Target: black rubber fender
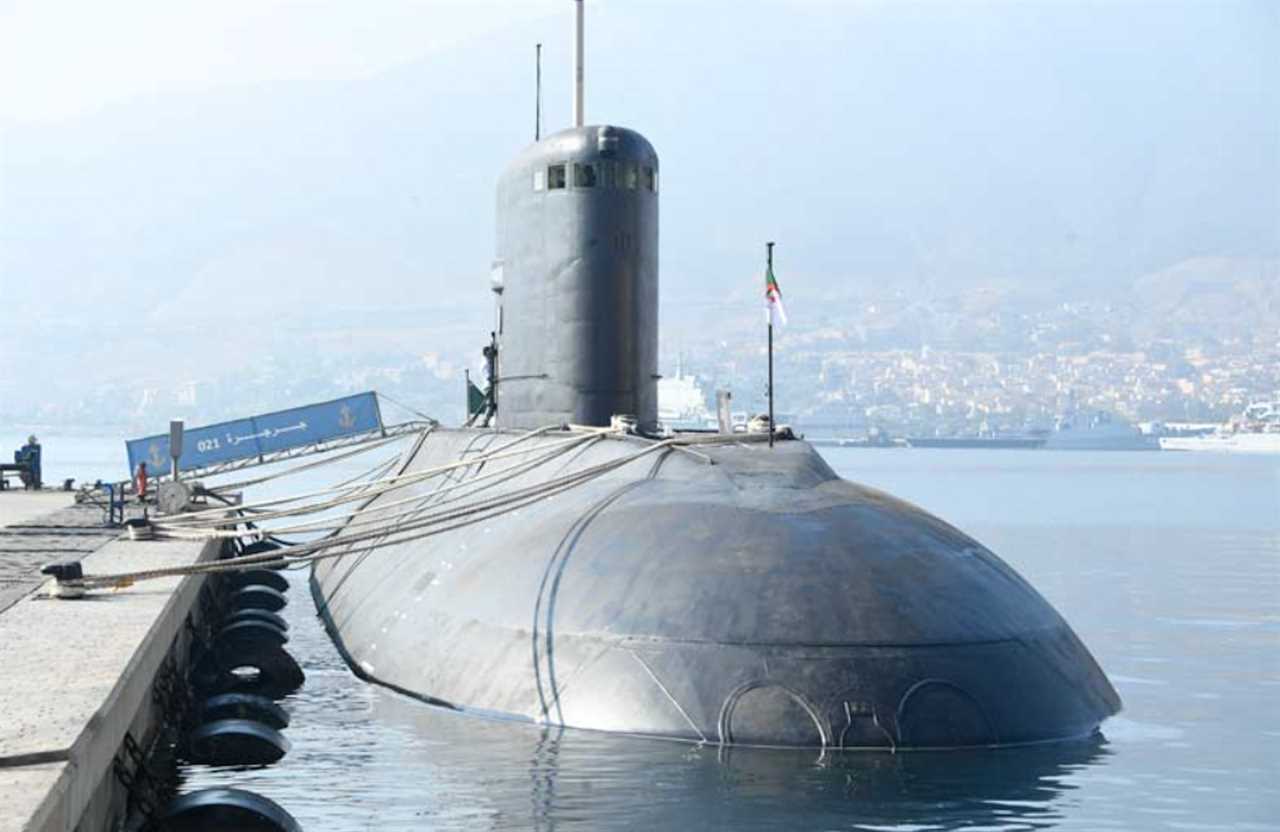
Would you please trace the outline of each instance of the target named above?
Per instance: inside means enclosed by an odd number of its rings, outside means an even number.
[[[282,698],[300,688],[305,680],[305,675],[295,660],[280,646],[268,642],[257,641],[230,644],[223,646],[217,645],[200,658],[192,672],[192,684],[200,694],[212,694],[232,692],[252,693],[274,699]]]
[[[232,591],[230,598],[230,605],[233,610],[251,609],[262,609],[272,612],[277,612],[287,605],[289,599],[281,592],[265,585],[249,585]]]
[[[160,818],[162,828],[176,832],[226,832],[233,829],[242,832],[302,832],[302,828],[292,816],[275,802],[254,792],[232,788],[210,788],[179,796],[164,809]]]
[[[229,719],[246,719],[261,723],[278,731],[288,727],[290,720],[289,712],[283,707],[267,697],[246,693],[232,692],[216,695],[204,700],[197,707],[197,721],[203,723]]]
[[[221,719],[202,724],[192,731],[185,741],[185,756],[193,762],[212,765],[238,766],[243,765],[269,765],[283,758],[290,748],[290,743],[279,731],[263,723],[248,719]]]
[[[246,609],[236,611],[227,616],[223,622],[224,626],[243,621],[256,621],[268,624],[286,633],[289,631],[289,625],[283,617],[276,613],[267,610],[255,609]]]
[[[253,585],[267,586],[282,593],[287,592],[290,586],[288,579],[279,571],[263,568],[251,568],[227,573],[225,579],[228,586],[233,590],[239,589]]]
[[[260,621],[240,621],[225,625],[214,635],[214,643],[216,647],[230,647],[235,643],[262,641],[282,646],[288,642],[289,638],[287,634],[272,624]]]
[[[241,545],[241,555],[245,556],[262,554],[276,551],[281,548],[281,544],[271,540],[263,540]],[[278,570],[284,568],[284,563],[269,567],[264,567],[269,569]]]

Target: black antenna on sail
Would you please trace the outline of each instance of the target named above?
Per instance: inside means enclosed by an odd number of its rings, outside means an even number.
[[[542,95],[541,90],[541,53],[542,43],[536,43],[536,56],[535,61],[536,65],[535,100],[535,142],[540,140],[541,108]]]

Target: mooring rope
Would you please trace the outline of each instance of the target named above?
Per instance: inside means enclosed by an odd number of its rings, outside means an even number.
[[[523,434],[516,440],[495,450],[410,474],[403,474],[338,488],[330,487],[302,494],[261,500],[239,506],[240,510],[257,512],[255,519],[262,520],[323,511],[351,502],[367,499],[432,478],[446,472],[487,462],[537,452],[539,447],[517,450],[504,450],[536,435],[542,435],[550,430],[561,430],[559,425]],[[225,523],[225,509],[212,508],[168,517],[162,524],[167,527],[208,525],[211,520],[216,524]],[[329,498],[286,509],[269,510],[274,506],[281,506],[319,498]],[[578,442],[583,436],[577,434],[562,442]],[[609,433],[611,429],[595,429],[595,433]]]
[[[587,483],[661,451],[684,451],[691,445],[733,444],[763,441],[767,436],[739,435],[684,435],[656,441],[625,455],[532,484],[476,498],[480,494],[583,446],[623,433],[618,429],[593,428],[577,433],[568,441],[554,441],[521,451],[510,450],[514,445],[562,426],[533,430],[498,448],[412,474],[384,479],[375,496],[459,470],[481,466],[493,460],[517,458],[532,451],[545,450],[542,456],[524,460],[485,475],[461,481],[420,496],[397,501],[399,505],[416,503],[420,508],[384,517],[327,525],[309,524],[281,529],[237,529],[246,520],[219,509],[202,512],[214,529],[181,528],[171,523],[156,524],[156,536],[179,539],[236,537],[264,539],[283,532],[336,530],[334,534],[268,551],[219,561],[121,573],[89,574],[69,582],[85,588],[125,587],[139,581],[171,577],[239,571],[250,568],[290,568],[359,552],[370,552],[442,534],[502,516]],[[444,493],[472,485],[472,492],[426,505]],[[331,501],[337,506],[346,502],[347,497]],[[255,515],[252,519],[255,524],[265,515]],[[473,487],[483,480],[489,480],[483,487]],[[388,525],[395,517],[404,519]],[[367,492],[360,499],[372,499]],[[351,519],[360,511],[345,515]],[[286,511],[279,516],[294,516]]]
[[[220,493],[238,490],[291,476],[303,471],[326,466],[379,449],[389,444],[405,440],[406,435],[397,435],[380,439],[332,456],[328,456],[268,474],[253,478],[229,483],[219,483],[208,488],[209,491]],[[435,426],[422,431],[428,434]],[[390,460],[393,462],[397,455]]]
[[[368,507],[361,506],[350,511],[310,523],[279,527],[260,527],[247,533],[227,528],[225,517],[205,527],[174,527],[163,523],[152,526],[155,537],[179,539],[234,538],[246,537],[260,539],[276,535],[322,532],[357,526],[377,524],[385,525],[399,518],[418,514],[421,508],[414,508],[389,514],[392,510],[410,506],[421,507],[428,503],[439,505],[456,501],[534,470],[580,447],[600,440],[604,436],[596,434],[577,438],[574,442],[554,445],[545,454],[512,464],[488,473],[440,487],[425,494],[394,500]],[[463,489],[469,489],[466,493],[446,498],[442,496]],[[254,515],[255,524],[261,523],[266,517],[262,515]],[[296,511],[284,516],[297,516]]]

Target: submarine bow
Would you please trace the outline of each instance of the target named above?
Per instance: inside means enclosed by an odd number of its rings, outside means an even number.
[[[449,707],[556,725],[729,744],[903,748],[1016,744],[1089,735],[1120,701],[1091,656],[1053,608],[993,553],[949,525],[904,501],[840,479],[806,443],[790,440],[773,448],[753,442],[702,447],[697,457],[672,448],[524,508],[430,539],[316,564],[314,587],[321,610],[352,665],[370,679]],[[514,440],[513,434],[489,431],[437,431],[409,458],[405,473],[432,468]],[[609,438],[502,483],[513,490],[632,453],[639,438]],[[554,449],[554,433],[524,440]],[[465,475],[483,478],[484,462]],[[435,484],[416,486],[427,497]]]

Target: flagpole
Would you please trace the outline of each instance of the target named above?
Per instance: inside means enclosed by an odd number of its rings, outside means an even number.
[[[773,361],[773,312],[771,304],[768,308],[768,321],[767,325],[768,337],[768,387],[769,447],[773,448],[775,435],[774,422],[774,384]],[[767,274],[771,274],[774,242],[766,242],[767,250]]]

